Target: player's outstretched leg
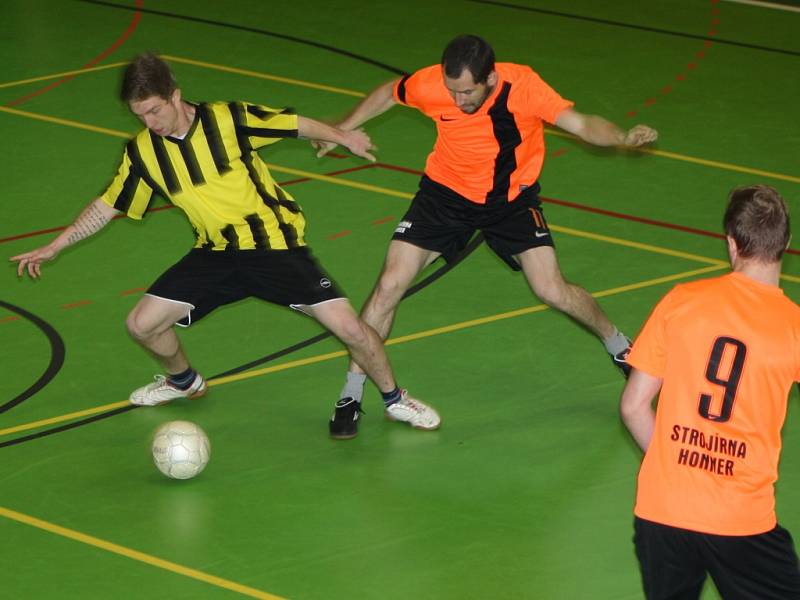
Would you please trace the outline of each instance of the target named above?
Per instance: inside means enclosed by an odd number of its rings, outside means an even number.
[[[631,345],[630,339],[618,330],[611,322],[595,300],[585,289],[565,281],[560,270],[554,248],[546,246],[529,249],[517,256],[520,264],[532,290],[546,304],[568,315],[586,327],[601,339],[614,365],[618,367],[627,379],[631,368],[626,361]]]
[[[387,419],[405,422],[418,429],[431,430],[436,429],[440,426],[441,420],[438,414],[433,408],[410,396],[407,391],[400,389],[397,385],[381,339],[375,331],[358,317],[349,302],[344,298],[306,307],[306,311],[327,328],[347,346],[353,361],[360,365],[381,392],[384,401]],[[337,439],[348,439],[357,436],[358,421],[362,412],[358,402],[342,399],[337,404],[336,410],[329,424],[330,434]]]
[[[186,316],[190,306],[153,296],[145,295],[137,304],[128,317],[126,324],[132,338],[151,353],[164,368],[166,375],[156,375],[153,382],[135,390],[130,396],[129,400],[132,404],[144,406],[153,406],[181,398],[196,398],[204,395],[208,387],[203,377],[190,366],[181,347],[180,342],[173,328],[175,323]]]
[[[404,294],[412,282],[423,269],[437,258],[439,254],[399,240],[391,240],[383,268],[374,288],[361,310],[361,319],[377,333],[381,340],[385,340],[390,333],[396,310]],[[366,375],[356,359],[351,359],[345,382],[336,405],[331,428],[339,430],[339,423],[356,422],[362,413],[361,404]],[[341,435],[331,433],[336,437],[345,437],[345,433]]]

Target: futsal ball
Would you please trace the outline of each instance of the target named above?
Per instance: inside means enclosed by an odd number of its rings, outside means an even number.
[[[162,424],[155,432],[152,444],[152,454],[155,465],[165,475],[174,479],[189,479],[201,473],[209,461],[210,455],[210,443],[206,434],[200,427],[192,422],[177,420]]]

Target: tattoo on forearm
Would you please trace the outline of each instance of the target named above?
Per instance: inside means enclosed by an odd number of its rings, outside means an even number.
[[[69,244],[73,244],[95,233],[105,226],[109,222],[110,217],[104,214],[93,204],[84,210],[74,223],[73,227],[75,231],[70,234],[67,240]]]

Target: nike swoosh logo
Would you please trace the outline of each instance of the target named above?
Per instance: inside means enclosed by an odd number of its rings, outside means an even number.
[[[547,232],[535,232],[535,237],[540,238],[548,236],[550,234]]]
[[[440,116],[440,120],[445,122],[454,121],[458,120],[459,119],[453,118],[445,118],[444,116]]]

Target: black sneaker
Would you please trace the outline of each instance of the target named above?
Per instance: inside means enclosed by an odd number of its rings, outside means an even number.
[[[357,436],[358,430],[358,423],[361,413],[364,413],[359,402],[356,402],[353,398],[347,397],[336,402],[335,407],[335,411],[329,422],[329,431],[332,438],[337,439],[351,439]]]
[[[627,358],[631,350],[630,344],[628,347],[619,353],[611,356],[612,362],[616,366],[621,370],[626,380],[629,376],[631,371],[631,366],[627,363]]]

